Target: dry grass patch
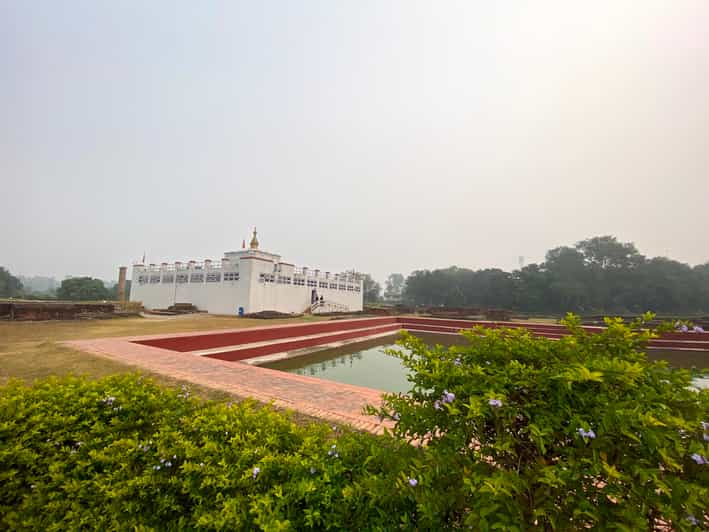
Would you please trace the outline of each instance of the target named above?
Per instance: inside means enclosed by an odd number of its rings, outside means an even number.
[[[291,319],[261,320],[240,318],[225,316],[187,315],[183,316],[160,318],[119,318],[106,320],[80,321],[0,322],[0,385],[13,378],[22,380],[29,384],[36,380],[52,376],[62,377],[72,375],[100,378],[120,373],[136,372],[137,368],[107,358],[91,354],[62,345],[58,342],[82,339],[203,331],[318,321],[324,318],[308,316]],[[188,385],[193,394],[208,399],[224,401],[244,399],[233,394],[161,375],[140,370],[141,374],[147,375],[160,384],[168,386]],[[314,422],[313,418],[294,412],[293,419],[303,424]]]
[[[97,338],[190,332],[241,328],[310,322],[324,319],[310,316],[289,319],[260,320],[225,316],[216,316],[196,314],[170,317],[132,318],[119,318],[100,320],[74,321],[12,322],[0,322],[0,350],[3,344],[30,341],[62,341]]]
[[[120,318],[104,320],[80,321],[8,322],[0,322],[0,382],[5,382],[11,378],[17,378],[29,382],[49,376],[84,375],[94,378],[99,378],[114,374],[135,371],[133,367],[102,357],[93,355],[58,344],[63,341],[83,339],[214,330],[314,321],[319,318],[307,317],[294,319],[264,320],[247,319],[225,316],[188,315],[179,317],[153,318]],[[161,382],[179,382],[155,376]]]

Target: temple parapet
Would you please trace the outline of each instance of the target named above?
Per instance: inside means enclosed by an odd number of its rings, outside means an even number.
[[[177,303],[190,303],[202,310],[222,314],[240,314],[271,310],[287,313],[299,313],[316,308],[340,308],[359,312],[363,307],[363,290],[361,277],[351,270],[335,273],[305,266],[301,267],[282,261],[280,255],[260,250],[255,230],[248,249],[243,243],[241,250],[226,252],[221,260],[208,259],[146,265],[142,263],[134,264],[130,300],[141,301],[146,308],[166,308]],[[320,301],[323,305],[312,305]]]

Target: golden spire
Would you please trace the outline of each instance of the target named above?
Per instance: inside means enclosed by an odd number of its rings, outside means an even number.
[[[257,234],[256,227],[254,227],[253,235],[250,244],[250,248],[253,249],[258,249],[259,243],[257,238]]]

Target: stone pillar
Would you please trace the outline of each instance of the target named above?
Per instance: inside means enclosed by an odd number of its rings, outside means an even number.
[[[125,302],[126,275],[128,267],[124,266],[119,267],[118,290],[118,298],[119,302]]]

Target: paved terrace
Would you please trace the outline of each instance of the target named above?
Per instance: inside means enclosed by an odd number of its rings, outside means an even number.
[[[106,357],[144,370],[256,400],[296,411],[314,417],[341,424],[348,424],[357,429],[380,434],[384,428],[377,418],[363,415],[362,408],[368,404],[377,405],[381,403],[382,391],[273,370],[238,362],[232,362],[136,344],[132,341],[144,338],[115,338],[64,342],[68,346],[93,354]]]
[[[71,341],[64,344],[83,351],[106,357],[152,372],[267,403],[333,422],[351,425],[358,429],[380,434],[384,426],[375,417],[363,415],[362,410],[366,404],[380,405],[382,391],[258,367],[245,362],[260,356],[276,354],[298,354],[302,349],[335,345],[339,342],[370,338],[402,329],[432,332],[451,333],[476,325],[524,327],[541,336],[557,338],[564,334],[564,329],[558,325],[487,322],[407,317],[381,317],[239,329],[183,333],[177,334]],[[671,334],[652,342],[658,347],[709,350],[709,333]],[[587,328],[592,333],[600,328]]]

